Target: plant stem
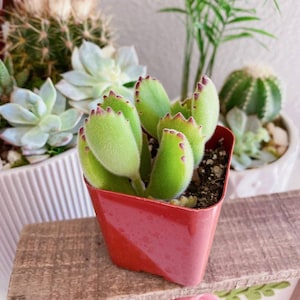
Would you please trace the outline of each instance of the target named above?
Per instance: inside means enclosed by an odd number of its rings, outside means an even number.
[[[193,26],[192,21],[189,15],[190,14],[187,14],[186,19],[186,37],[184,55],[184,64],[182,77],[181,96],[181,100],[183,100],[187,98],[189,89],[189,82],[190,68],[191,60],[193,49]]]
[[[139,175],[136,178],[132,179],[132,185],[138,196],[143,196],[145,188],[145,187],[144,183]]]

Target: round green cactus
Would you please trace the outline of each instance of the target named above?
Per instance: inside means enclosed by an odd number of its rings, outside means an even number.
[[[245,67],[245,68],[233,71],[227,78],[219,94],[221,106],[221,112],[225,115],[234,107],[241,109],[249,115],[256,115],[263,123],[274,120],[279,114],[281,110],[283,101],[282,90],[280,81],[276,75],[266,67],[253,65]]]
[[[51,1],[35,1],[37,7],[28,1],[13,1],[14,5],[5,11],[3,18],[7,25],[7,33],[2,41],[5,45],[3,51],[4,56],[12,62],[15,77],[19,86],[28,88],[39,87],[46,78],[50,77],[54,83],[58,82],[61,73],[71,69],[71,57],[73,49],[81,44],[84,40],[93,42],[102,47],[109,45],[111,38],[111,33],[109,29],[108,21],[103,16],[96,7],[97,1],[70,1],[70,6],[68,6],[66,1],[51,3]]]

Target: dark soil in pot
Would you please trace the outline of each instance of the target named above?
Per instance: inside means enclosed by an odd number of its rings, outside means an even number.
[[[206,149],[203,159],[199,166],[194,174],[193,179],[190,185],[184,195],[188,196],[192,195],[197,196],[197,203],[195,208],[206,208],[215,204],[220,200],[223,192],[225,176],[226,176],[226,171],[228,160],[228,156],[223,146],[222,141],[219,141],[219,145],[214,149]]]

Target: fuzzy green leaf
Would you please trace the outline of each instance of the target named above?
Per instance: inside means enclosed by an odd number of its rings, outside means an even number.
[[[202,158],[204,153],[205,143],[205,138],[203,134],[202,135],[202,130],[201,126],[197,125],[195,121],[192,117],[186,120],[180,112],[173,117],[169,113],[163,118],[160,121],[158,125],[158,135],[159,139],[160,139],[165,128],[171,128],[183,133],[188,140],[191,146],[193,152],[194,160],[194,169],[198,166]]]
[[[149,76],[144,79],[140,78],[136,85],[136,90],[135,99],[136,107],[140,116],[140,119],[145,130],[151,135],[157,139],[157,125],[160,118],[170,111],[170,101],[168,96],[164,88],[161,83],[157,80]]]
[[[129,194],[134,194],[134,191],[128,179],[124,177],[117,176],[109,172],[96,158],[90,150],[87,144],[84,134],[83,130],[81,130],[79,135],[78,142],[78,151],[82,169],[85,177],[90,184],[97,188],[118,192]]]
[[[174,115],[175,115],[180,112],[184,117],[188,119],[191,115],[191,98],[189,98],[184,101],[179,101],[181,100],[174,101],[171,105],[171,114]]]
[[[100,106],[104,109],[111,107],[114,111],[116,113],[122,112],[126,120],[127,119],[128,120],[135,138],[139,151],[140,153],[142,149],[142,133],[141,126],[138,114],[136,109],[134,105],[133,105],[127,100],[120,96],[118,96],[111,91],[108,96],[105,96],[103,102]]]
[[[192,116],[195,120],[197,124],[202,126],[202,132],[205,137],[206,142],[213,134],[217,125],[219,116],[219,100],[218,93],[214,84],[209,78],[205,76],[201,80],[198,84],[194,94],[192,98]]]
[[[87,121],[84,126],[85,133],[87,142],[92,152],[104,167],[110,172],[116,175],[128,177],[132,179],[139,177],[140,156],[137,144],[129,123],[122,113],[116,113],[111,109],[104,110],[98,107],[96,111],[92,110]]]
[[[159,199],[170,199],[175,198],[181,194],[187,187],[192,177],[194,163],[193,160],[193,155],[191,147],[186,137],[181,133],[175,130],[164,129],[161,140],[160,146],[154,162],[149,184],[146,190],[146,196],[150,196]]]

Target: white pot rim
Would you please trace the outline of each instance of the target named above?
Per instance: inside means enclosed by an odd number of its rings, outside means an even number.
[[[65,151],[64,152],[49,158],[43,161],[34,164],[30,164],[5,170],[0,171],[0,176],[6,176],[4,175],[10,176],[14,174],[15,173],[25,172],[29,170],[33,171],[40,168],[44,166],[48,166],[50,164],[63,160],[67,157],[76,153],[78,148],[74,147]]]
[[[290,156],[295,154],[295,152],[297,152],[299,148],[299,136],[298,129],[292,120],[287,114],[281,112],[280,116],[282,119],[286,128],[288,133],[289,143],[288,149],[286,151],[281,157],[271,163],[261,166],[257,168],[250,169],[246,169],[241,171],[236,171],[238,170],[231,169],[230,172],[237,173],[246,173],[250,175],[253,173],[257,172],[258,168],[260,170],[266,170],[274,168],[274,166],[284,163],[288,160]]]

